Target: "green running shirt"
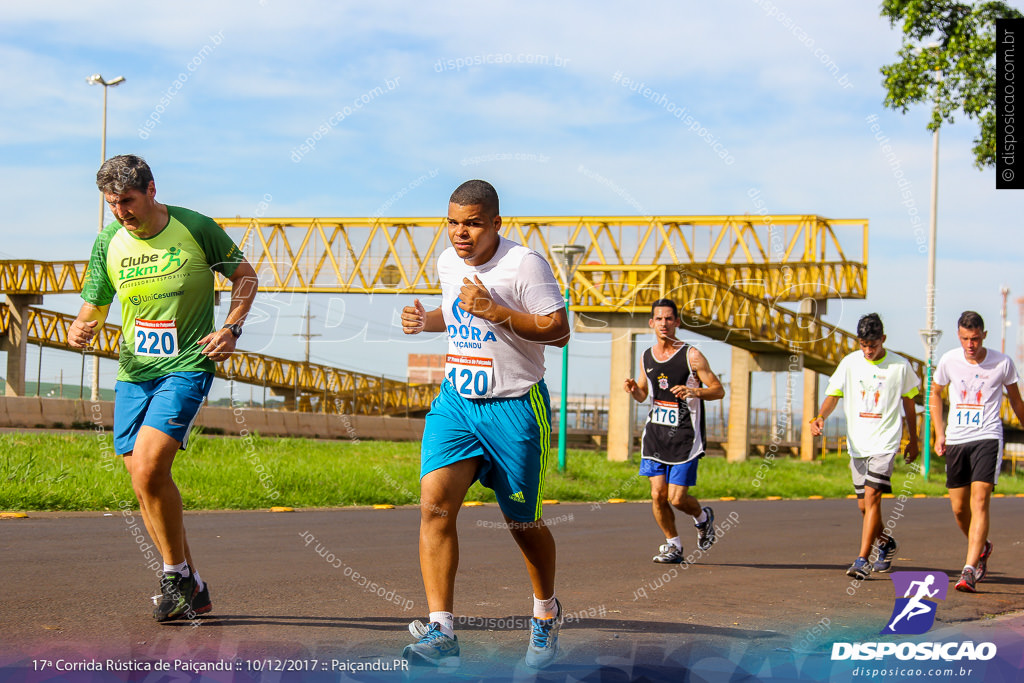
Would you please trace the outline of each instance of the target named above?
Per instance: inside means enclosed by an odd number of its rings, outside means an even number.
[[[110,305],[116,294],[121,303],[122,333],[117,380],[142,383],[173,372],[190,371],[214,372],[216,364],[202,353],[196,342],[214,330],[214,269],[229,278],[244,257],[242,253],[221,227],[210,218],[181,207],[167,206],[169,220],[164,229],[154,236],[144,239],[136,237],[115,220],[102,231],[95,241],[82,288],[82,299],[96,306]]]

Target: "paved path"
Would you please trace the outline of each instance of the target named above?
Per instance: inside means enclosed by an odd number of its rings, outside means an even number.
[[[16,674],[55,660],[144,662],[207,661],[241,662],[242,673],[220,674],[219,680],[391,680],[388,673],[274,674],[251,672],[267,659],[300,659],[322,668],[389,665],[409,641],[407,622],[426,615],[416,549],[418,509],[297,511],[293,513],[221,512],[187,514],[189,537],[203,577],[211,583],[214,612],[197,620],[158,625],[149,617],[157,582],[132,534],[143,532],[141,518],[114,513],[32,513],[29,519],[0,520],[0,663]],[[641,680],[682,680],[682,667],[728,673],[743,669],[766,679],[784,670],[801,680],[827,680],[831,642],[875,640],[893,608],[894,588],[888,577],[878,574],[859,584],[844,575],[859,537],[859,517],[853,500],[713,502],[722,532],[718,545],[688,566],[658,565],[649,561],[661,541],[648,504],[563,504],[544,507],[559,549],[558,595],[573,620],[562,629],[560,660],[541,680]],[[531,594],[522,561],[494,505],[463,509],[459,519],[462,554],[456,597],[463,666],[438,680],[531,680],[521,664]],[[1024,633],[1024,544],[1021,540],[1024,498],[994,499],[994,550],[990,575],[976,596],[953,592],[939,606],[935,634]],[[965,546],[945,499],[910,499],[893,531],[901,543],[897,569],[959,573]],[[688,554],[695,550],[693,531],[686,524],[683,538]],[[813,661],[824,673],[799,668],[801,661]],[[405,679],[436,678],[416,669]],[[94,681],[126,677],[108,670]],[[884,514],[889,519],[896,500],[886,500]],[[609,678],[600,671],[630,670]]]

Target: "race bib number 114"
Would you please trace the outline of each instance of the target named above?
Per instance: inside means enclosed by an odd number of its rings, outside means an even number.
[[[982,424],[982,414],[983,406],[974,404],[956,404],[953,419],[958,427],[980,427]]]

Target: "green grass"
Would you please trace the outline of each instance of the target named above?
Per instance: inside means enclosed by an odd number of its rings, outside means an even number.
[[[277,505],[306,508],[382,504],[409,505],[418,503],[419,443],[327,441],[291,439],[194,438],[187,451],[177,456],[173,470],[187,509],[257,509]],[[111,455],[110,435],[72,434],[0,433],[0,510],[105,510],[135,504],[129,478],[118,458]],[[852,492],[847,457],[834,454],[812,464],[779,457],[773,461],[760,458],[732,464],[717,456],[701,462],[699,482],[693,493],[706,500],[729,496],[739,498],[805,498],[814,495],[840,499]],[[562,501],[648,500],[648,480],[638,476],[636,462],[608,462],[602,452],[569,450],[567,472],[557,473],[557,456],[553,449],[544,495]],[[900,461],[893,478],[894,493],[943,495],[942,460],[935,460],[930,483],[917,473],[906,482],[912,471]],[[1001,475],[998,492],[1010,495],[1024,492],[1024,475]],[[466,500],[494,502],[494,494],[475,483]]]

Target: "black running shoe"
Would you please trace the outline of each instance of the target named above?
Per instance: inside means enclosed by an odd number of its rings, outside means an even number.
[[[711,507],[705,506],[702,511],[707,515],[706,522],[699,524],[695,524],[698,539],[697,544],[701,550],[709,550],[716,540],[716,534],[714,526],[714,513]]]
[[[212,610],[212,604],[209,592],[209,584],[205,581],[204,584],[203,589],[196,594],[192,601],[192,610],[196,615],[208,613]]]
[[[992,541],[988,540],[983,548],[983,550],[979,558],[975,574],[975,579],[979,582],[984,579],[987,574],[987,562],[992,552],[993,548]]]
[[[165,572],[160,582],[161,588],[161,598],[153,613],[154,618],[158,623],[178,619],[191,610],[193,602],[199,593],[197,584],[193,574],[183,578],[178,572]]]
[[[976,593],[976,577],[974,571],[966,566],[962,571],[960,578],[955,585],[955,589],[961,592]]]

